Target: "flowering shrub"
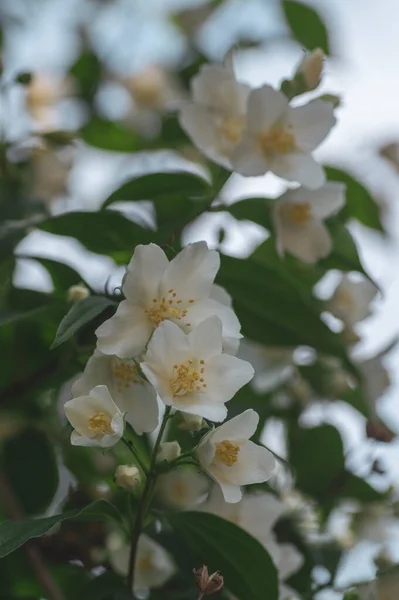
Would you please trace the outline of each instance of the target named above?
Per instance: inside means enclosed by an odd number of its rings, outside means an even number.
[[[0,528],[0,597],[38,597],[52,600],[201,599],[206,596],[244,600],[310,599],[333,583],[348,538],[374,535],[396,511],[389,491],[371,485],[367,476],[379,472],[376,462],[362,478],[347,463],[339,430],[326,422],[304,427],[303,414],[308,407],[342,401],[367,418],[367,437],[389,443],[395,435],[377,415],[376,402],[389,383],[381,354],[361,363],[352,351],[359,338],[357,324],[368,316],[378,289],[363,267],[347,223],[354,218],[377,230],[382,230],[378,206],[348,174],[319,164],[313,153],[335,126],[338,98],[319,92],[325,58],[320,48],[306,54],[294,73],[277,90],[267,83],[254,89],[237,78],[232,51],[221,64],[193,63],[188,89],[183,92],[186,71],[182,68],[173,79],[155,69],[121,82],[133,98],[136,128],[103,119],[95,111],[93,89],[101,84],[91,54],[87,70],[78,61],[71,70],[69,85],[20,77],[18,84],[27,85],[26,104],[37,127],[38,148],[32,148],[32,164],[49,153],[64,177],[51,182],[50,197],[62,192],[69,169],[56,154],[74,138],[107,151],[131,152],[167,148],[182,151],[193,144],[198,162],[181,162],[182,167],[137,175],[117,185],[97,211],[50,211],[48,194],[39,192],[40,208],[23,205],[24,193],[39,183],[20,177],[11,139],[1,141],[5,212],[16,197],[22,201],[0,229],[2,272],[0,327],[2,358],[0,399],[6,409],[1,413]],[[33,230],[73,238],[90,252],[106,256],[124,269],[117,282],[111,266],[106,287],[90,285],[72,266],[37,255],[32,257],[46,270],[54,288],[50,294],[14,286],[15,246]],[[235,258],[209,247],[205,241],[186,243],[187,228],[204,216],[222,212],[260,225],[269,235],[247,258]],[[285,191],[278,197],[244,198],[232,204],[225,203],[223,193],[232,175],[261,176],[270,172],[284,181]],[[49,127],[57,102],[67,94],[76,95],[87,104],[89,120],[74,134]],[[349,592],[361,598],[377,598],[398,588],[390,576]],[[329,299],[320,299],[315,288],[332,269],[340,272],[340,280]],[[151,202],[153,223],[131,215],[126,207],[143,200]],[[329,521],[339,510],[352,521],[344,537],[333,534]],[[282,457],[267,446],[265,430],[279,431]],[[144,113],[156,122],[155,131],[140,131]],[[325,581],[317,581],[316,567],[324,567]],[[26,556],[37,580],[26,569]]]

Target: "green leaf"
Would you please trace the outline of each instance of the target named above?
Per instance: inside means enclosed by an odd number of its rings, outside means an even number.
[[[335,217],[327,221],[327,225],[332,239],[333,247],[331,254],[319,262],[317,266],[323,269],[338,269],[344,271],[358,271],[374,283],[364,268],[360,260],[356,244],[351,234],[347,228]]]
[[[126,588],[122,579],[114,573],[109,572],[105,572],[92,580],[91,582],[86,585],[82,591],[82,597],[86,600],[131,600],[132,596]]]
[[[327,500],[334,495],[336,487],[340,484],[340,480],[344,474],[344,460],[342,439],[336,428],[330,425],[322,425],[317,427],[304,429],[296,428],[292,430],[289,439],[290,444],[289,453],[289,459],[296,474],[296,484],[301,491],[314,497],[321,501]]]
[[[381,502],[384,498],[385,494],[377,490],[366,481],[353,473],[347,472],[345,476],[344,483],[340,491],[339,497],[356,499],[364,503],[375,502]]]
[[[195,566],[205,564],[209,567],[210,571],[220,570],[223,574],[226,588],[239,597],[248,600],[277,600],[278,592],[277,571],[268,553],[261,544],[241,528],[221,518],[211,514],[199,512],[183,512],[168,515],[168,519],[175,533],[182,541],[191,550],[198,562]]]
[[[165,196],[177,194],[184,195],[188,197],[199,197],[210,191],[210,187],[207,181],[202,177],[196,174],[182,171],[178,172],[158,173],[153,173],[130,179],[108,197],[102,206],[105,208],[114,202],[125,201],[152,200]]]
[[[106,120],[95,115],[80,131],[81,139],[91,146],[104,150],[119,152],[135,152],[144,149],[141,137],[136,131],[129,129],[122,124]]]
[[[74,304],[70,310],[61,322],[58,328],[55,339],[51,347],[54,348],[65,342],[70,338],[81,328],[103,312],[107,307],[116,305],[115,301],[105,297],[99,296],[90,296]]]
[[[345,183],[346,187],[346,202],[339,215],[345,220],[352,218],[356,219],[361,223],[380,232],[384,232],[384,228],[381,221],[381,208],[363,185],[346,172],[326,165],[325,170],[327,179],[331,181],[339,181]]]
[[[324,24],[316,11],[303,3],[292,0],[283,0],[283,9],[289,26],[295,39],[308,50],[311,51],[317,48],[321,48],[327,55],[330,53],[328,32]]]
[[[0,559],[14,551],[31,539],[39,537],[49,532],[55,526],[68,519],[99,520],[99,521],[110,520],[118,522],[119,524],[123,522],[123,518],[115,506],[104,500],[97,500],[82,509],[78,509],[69,511],[49,517],[19,521],[6,521],[0,525]]]
[[[49,219],[40,224],[40,229],[57,235],[70,236],[76,239],[92,252],[111,256],[116,260],[126,261],[126,254],[131,256],[137,244],[147,244],[155,240],[156,233],[141,227],[127,218],[119,212],[112,210],[104,210],[97,212],[70,212]]]
[[[22,507],[27,514],[35,514],[44,511],[50,504],[56,492],[59,482],[58,468],[53,446],[44,432],[29,428],[6,441],[3,450],[3,460],[5,473]]]
[[[217,211],[225,211],[229,213],[239,220],[250,220],[260,225],[269,231],[273,231],[273,226],[271,221],[270,214],[274,200],[270,198],[258,197],[260,198],[247,198],[236,202],[227,206],[221,206],[217,208]]]
[[[74,78],[78,93],[83,98],[90,104],[93,102],[96,92],[101,81],[102,71],[102,66],[97,56],[92,51],[84,51],[78,58],[69,70],[69,74]]]

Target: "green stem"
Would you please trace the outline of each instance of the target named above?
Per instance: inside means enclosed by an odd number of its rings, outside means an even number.
[[[136,461],[145,474],[148,475],[148,471],[146,467],[139,456],[132,443],[124,438],[121,438],[121,440],[129,450],[130,450],[134,457]]]
[[[128,577],[128,588],[133,590],[134,584],[134,577],[138,543],[142,530],[144,521],[152,495],[153,489],[155,485],[157,476],[156,463],[157,456],[162,439],[171,411],[171,407],[167,407],[163,419],[157,438],[154,445],[151,460],[150,469],[148,473],[143,494],[140,500],[136,517],[132,530],[131,541]]]

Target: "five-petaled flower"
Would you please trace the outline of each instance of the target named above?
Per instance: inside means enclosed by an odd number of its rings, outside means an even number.
[[[211,315],[217,315],[223,323],[223,335],[229,348],[232,340],[241,338],[239,321],[230,307],[212,298],[213,282],[220,265],[219,253],[209,250],[205,242],[197,242],[186,247],[170,262],[161,248],[154,244],[138,245],[128,267],[122,288],[126,298],[120,304],[115,315],[105,322],[97,329],[98,347],[104,354],[114,354],[122,358],[134,358],[142,354],[154,330],[165,321],[173,321],[186,332],[193,330],[197,325]]]
[[[121,411],[126,414],[126,420],[138,434],[151,432],[157,427],[159,419],[158,402],[154,388],[140,375],[138,367],[133,360],[123,360],[114,355],[106,355],[96,349],[88,362],[82,375],[74,384],[72,388],[72,397],[87,395],[96,385],[106,385],[114,401]]]
[[[98,385],[87,394],[71,399],[64,404],[64,408],[66,416],[74,429],[71,435],[71,444],[78,446],[100,446],[104,448],[110,447],[114,445],[121,439],[124,429],[124,416],[115,403],[105,385]]]
[[[370,304],[374,299],[378,291],[375,285],[367,279],[355,281],[348,277],[348,275],[343,275],[332,296],[328,303],[328,308],[332,314],[343,321],[346,326],[352,327],[357,323],[370,315]]]
[[[201,441],[197,451],[197,455],[202,468],[220,485],[225,501],[235,503],[240,501],[242,497],[240,486],[263,482],[269,479],[276,465],[276,460],[270,451],[250,441],[250,437],[255,433],[259,420],[259,416],[253,409],[248,409],[205,435]]]
[[[154,333],[149,343],[145,359],[140,365],[147,378],[152,384],[165,405],[172,406],[183,412],[194,414],[219,422],[225,419],[227,414],[225,403],[230,400],[241,387],[250,381],[254,372],[250,364],[233,356],[222,353],[222,323],[218,317],[211,317],[201,323],[190,333],[186,334],[174,323],[166,321],[160,325]]]
[[[311,154],[327,136],[335,122],[332,103],[317,100],[303,106],[292,107],[284,95],[267,84],[262,87],[254,90],[249,94],[246,127],[242,139],[232,154],[233,169],[244,176],[256,176],[263,175],[269,171],[287,180],[298,182],[309,188],[314,189],[322,186],[326,178],[323,169],[313,158]]]
[[[314,263],[326,256],[332,251],[332,242],[330,233],[322,221],[337,212],[345,203],[345,184],[334,182],[328,182],[318,190],[311,190],[300,188],[288,191],[275,201],[272,211],[272,217],[274,224],[277,241],[277,251],[282,256],[286,250],[306,263]]]

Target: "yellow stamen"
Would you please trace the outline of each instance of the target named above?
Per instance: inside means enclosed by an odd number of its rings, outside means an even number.
[[[148,554],[138,559],[137,564],[138,562],[137,567],[139,572],[143,574],[148,573],[152,568],[153,561],[152,560],[152,555]]]
[[[137,366],[128,361],[123,361],[119,360],[112,363],[111,368],[115,379],[115,383],[119,392],[121,392],[123,387],[129,388],[131,384],[143,385],[144,381],[139,374]]]
[[[187,364],[174,365],[174,376],[171,382],[171,387],[172,391],[175,396],[182,396],[195,390],[199,391],[202,389],[198,384],[199,381],[204,381],[203,377],[200,378],[200,375],[197,369],[192,366],[193,361],[188,359]]]
[[[169,289],[166,297],[164,296],[160,298],[153,298],[151,306],[144,311],[149,317],[154,327],[156,327],[165,320],[174,320],[183,321],[188,313],[187,308],[183,308],[180,306],[184,300],[176,298],[176,293],[173,288]],[[194,299],[190,299],[189,302],[193,303]],[[187,325],[184,321],[182,325]]]
[[[224,440],[221,442],[216,444],[216,448],[215,455],[216,459],[221,462],[225,465],[230,467],[238,461],[238,456],[240,449],[239,445],[235,444],[228,440]]]
[[[306,225],[312,216],[312,210],[310,204],[305,202],[305,203],[288,204],[284,204],[280,209],[283,217],[287,219],[296,225],[302,226]]]
[[[91,416],[88,421],[88,429],[92,432],[96,434],[113,434],[114,431],[111,425],[111,418],[103,412],[99,412]]]
[[[279,154],[285,154],[295,149],[295,138],[293,134],[282,127],[276,126],[270,129],[263,131],[258,138],[260,147],[263,153],[267,156]]]
[[[241,116],[225,116],[221,121],[218,128],[221,135],[225,138],[232,143],[237,143],[241,139],[245,123],[245,117]]]

